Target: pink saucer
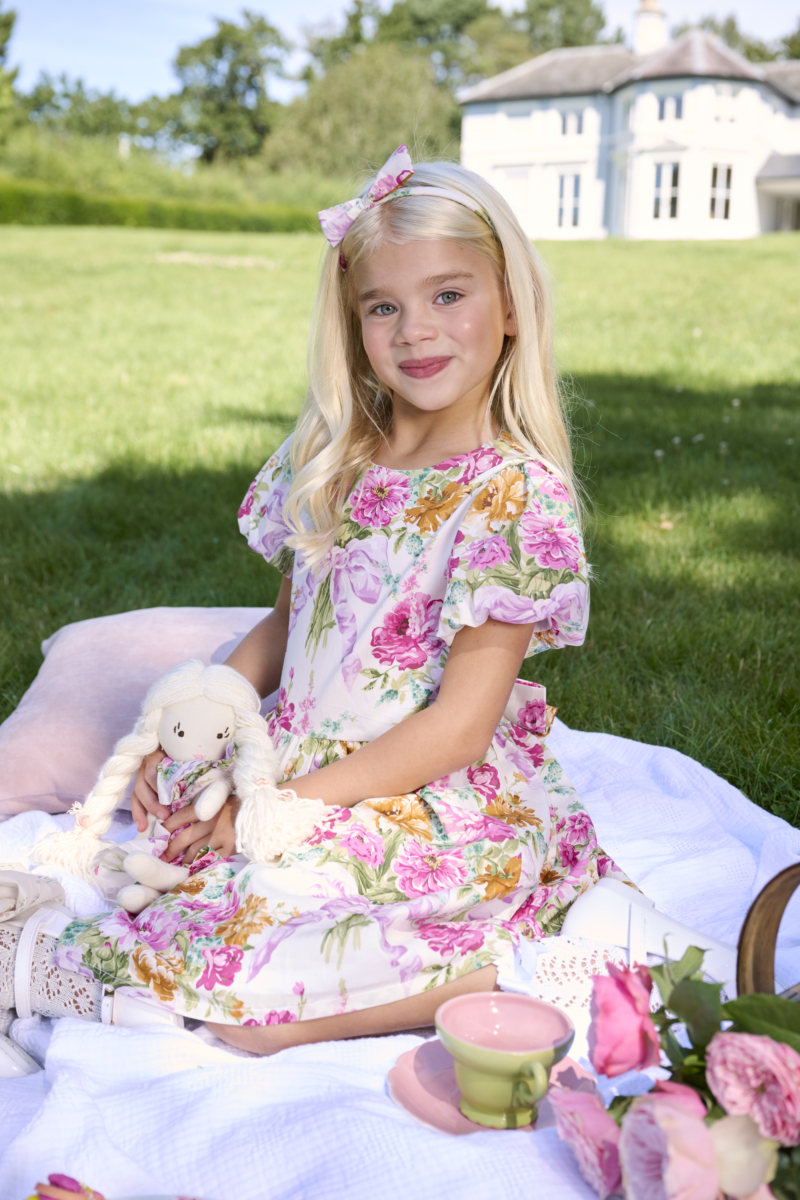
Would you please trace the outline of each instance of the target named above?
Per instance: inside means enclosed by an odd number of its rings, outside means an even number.
[[[400,1056],[387,1076],[387,1088],[392,1099],[424,1125],[437,1131],[456,1136],[489,1131],[486,1127],[473,1122],[463,1115],[459,1107],[460,1093],[455,1081],[453,1057],[437,1037],[429,1040]],[[580,1091],[597,1090],[593,1075],[567,1056],[551,1070],[551,1085]],[[535,1126],[522,1127],[527,1130],[545,1128],[556,1123],[546,1096],[539,1104],[539,1116]]]

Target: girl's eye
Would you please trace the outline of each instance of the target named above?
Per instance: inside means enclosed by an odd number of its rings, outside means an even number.
[[[389,303],[385,303],[376,306],[372,311],[374,313],[380,316],[385,316],[392,315],[396,310],[395,306]]]
[[[455,291],[446,291],[437,296],[437,302],[440,302],[445,305],[450,305],[460,298],[461,294]]]

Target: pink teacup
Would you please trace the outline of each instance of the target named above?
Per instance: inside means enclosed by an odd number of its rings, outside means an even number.
[[[435,1021],[440,1038],[455,1060],[455,1078],[461,1092],[460,1107],[464,1115],[474,1122],[495,1128],[514,1128],[532,1123],[536,1118],[536,1104],[546,1094],[551,1067],[567,1055],[576,1031],[570,1018],[558,1008],[537,999],[504,992],[484,992],[459,996],[444,1003],[436,1012]]]

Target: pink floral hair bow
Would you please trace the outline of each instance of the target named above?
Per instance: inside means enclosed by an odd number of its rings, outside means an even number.
[[[332,246],[339,246],[358,216],[401,187],[405,181],[413,175],[414,170],[406,145],[400,145],[385,163],[365,197],[357,197],[322,211],[318,215],[324,235]]]

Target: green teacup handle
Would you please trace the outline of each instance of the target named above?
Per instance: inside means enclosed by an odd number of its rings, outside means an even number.
[[[517,1108],[531,1107],[544,1097],[547,1091],[549,1082],[549,1076],[543,1065],[536,1060],[523,1067],[523,1077],[515,1082],[512,1099],[512,1107]],[[528,1081],[532,1077],[533,1089]]]

